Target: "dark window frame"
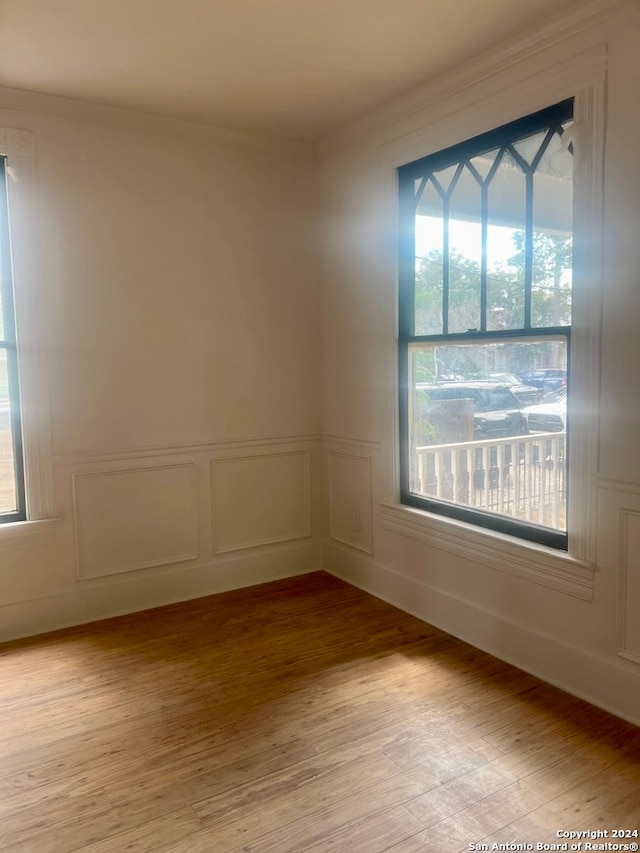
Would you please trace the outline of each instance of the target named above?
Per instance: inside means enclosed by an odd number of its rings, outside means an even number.
[[[7,184],[7,158],[0,155],[0,294],[2,301],[4,336],[0,341],[0,349],[6,353],[15,478],[16,498],[16,510],[11,512],[0,513],[0,524],[25,521],[27,516],[21,409],[18,366],[18,361],[11,256],[10,231]]]
[[[398,338],[400,462],[400,502],[406,505],[456,519],[564,551],[568,551],[568,532],[558,530],[457,504],[418,495],[410,490],[409,403],[409,352],[411,344],[434,342],[505,342],[510,340],[566,338],[567,375],[570,375],[571,351],[571,326],[532,326],[533,193],[528,190],[525,217],[526,246],[525,251],[524,319],[522,329],[487,330],[487,309],[486,264],[483,263],[481,283],[481,324],[478,330],[449,333],[447,327],[447,246],[444,251],[443,296],[443,334],[415,335],[415,180],[426,180],[424,174],[455,166],[498,147],[506,146],[550,127],[557,128],[573,117],[574,99],[571,98],[402,166],[398,170],[399,222],[399,323]],[[482,250],[485,257],[488,214],[484,200],[482,210]],[[526,181],[532,181],[537,162]],[[569,432],[567,428],[567,456],[569,452]]]

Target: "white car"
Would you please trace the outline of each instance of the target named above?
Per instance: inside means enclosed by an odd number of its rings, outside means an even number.
[[[522,410],[530,433],[543,432],[566,432],[567,414],[567,391],[565,387],[546,395],[542,403],[527,407]]]

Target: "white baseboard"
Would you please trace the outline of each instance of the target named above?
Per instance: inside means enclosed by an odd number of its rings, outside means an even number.
[[[636,725],[640,725],[640,678],[617,661],[594,655],[426,585],[378,563],[368,555],[331,543],[324,543],[324,560],[318,542],[306,542],[213,561],[206,565],[170,570],[144,577],[134,572],[124,583],[122,577],[84,584],[66,592],[0,607],[0,642],[7,641],[258,584],[313,572],[321,569],[383,600],[500,659]]]
[[[426,585],[378,563],[366,555],[326,543],[324,566],[325,571],[474,646],[571,694],[636,725],[640,725],[640,678],[613,660],[591,654],[539,632]]]
[[[144,576],[134,572],[123,581],[123,575],[98,582],[85,583],[63,593],[0,606],[0,642],[23,638],[104,619],[198,598],[222,592],[313,572],[322,568],[320,543],[308,541],[297,545],[288,545],[262,552],[234,556],[223,560],[217,559],[205,565],[174,568]]]

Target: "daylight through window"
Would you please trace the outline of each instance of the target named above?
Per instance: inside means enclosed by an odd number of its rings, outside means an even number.
[[[13,301],[11,254],[10,249],[6,171],[6,160],[0,156],[0,523],[23,520],[26,516],[18,379],[17,353]]]
[[[574,103],[570,100],[399,168],[400,224],[400,401],[402,502],[565,549],[567,545],[567,408],[572,282],[573,150],[570,139]]]

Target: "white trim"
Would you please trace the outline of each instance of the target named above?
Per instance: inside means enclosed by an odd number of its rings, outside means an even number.
[[[530,68],[520,80],[516,79],[501,91],[499,104],[500,117],[497,122],[492,111],[486,110],[479,112],[472,131],[469,125],[469,111],[473,112],[477,105],[463,91],[451,93],[451,100],[439,99],[430,108],[430,112],[415,111],[403,118],[411,130],[400,133],[396,132],[378,146],[378,156],[390,159],[395,167],[438,151],[464,140],[480,134],[574,96],[578,92],[602,85],[606,72],[607,50],[605,42],[601,41],[585,50],[563,59],[532,74]],[[496,97],[478,92],[478,100],[491,102]],[[580,104],[576,103],[575,121]]]
[[[0,108],[48,115],[73,121],[86,122],[133,129],[160,134],[176,134],[204,139],[215,144],[245,149],[250,149],[310,160],[315,157],[313,146],[307,142],[253,133],[201,122],[186,120],[131,108],[117,107],[95,102],[0,86]]]
[[[637,550],[640,539],[640,485],[608,480],[599,484],[599,494],[602,517],[600,521],[600,545],[606,565],[602,565],[613,582],[617,584],[617,610],[616,614],[617,632],[616,651],[619,656],[640,665],[640,635],[637,619],[640,596],[640,574],[638,570]]]
[[[632,518],[638,524],[640,520],[640,508],[619,507],[618,511],[619,519],[619,537],[618,546],[620,573],[620,585],[618,609],[618,655],[635,663],[640,663],[640,648],[628,648],[630,623],[637,623],[637,613],[635,600],[631,598],[630,589],[635,572],[631,562],[631,555],[629,547],[629,528]]]
[[[599,490],[602,489],[607,491],[620,492],[636,496],[640,496],[640,484],[633,482],[623,480],[618,478],[607,477],[605,478],[598,478],[597,486]]]
[[[364,455],[328,448],[327,453],[327,475],[329,518],[329,537],[333,540],[347,546],[368,554],[373,554],[373,505],[372,501],[373,489],[373,461],[370,455]],[[368,528],[371,532],[367,540],[363,542],[358,542],[356,537],[348,538],[338,535],[334,521],[333,504],[332,498],[334,491],[332,480],[332,469],[331,462],[332,458],[354,460],[358,462],[365,463],[367,472],[367,488],[368,492],[367,503],[367,512]]]
[[[606,43],[600,41],[550,67],[545,67],[510,85],[499,94],[475,95],[472,86],[465,102],[442,103],[443,114],[421,115],[422,127],[408,129],[378,147],[375,156],[376,167],[393,177],[397,166],[571,96],[575,97],[574,121],[576,126],[576,179],[574,183],[575,252],[574,321],[572,327],[572,401],[597,401],[599,396],[599,367],[601,354],[603,189],[605,106]],[[599,423],[585,405],[572,412],[570,472],[571,493],[568,522],[569,556],[551,549],[541,552],[547,556],[536,556],[535,546],[511,537],[498,538],[502,556],[495,560],[493,536],[487,530],[466,524],[456,532],[475,545],[467,549],[451,536],[451,527],[433,514],[421,513],[422,522],[410,515],[388,516],[399,504],[399,457],[397,445],[385,455],[395,460],[394,471],[386,473],[383,526],[433,545],[475,559],[482,553],[495,567],[549,587],[588,600],[592,599],[596,556],[596,487]],[[399,436],[398,413],[395,404],[385,420],[393,420],[393,427],[385,432]],[[395,191],[388,196],[396,201],[392,222],[397,226],[397,200]]]
[[[602,184],[604,153],[605,84],[607,65],[607,43],[600,39],[596,44],[535,71],[529,69],[494,90],[488,92],[476,91],[471,84],[464,96],[451,92],[449,101],[444,98],[435,105],[425,104],[420,109],[398,119],[392,130],[377,140],[358,139],[360,145],[371,149],[369,153],[376,167],[389,169],[392,189],[397,202],[395,169],[401,166],[488,131],[571,97],[576,97],[574,123],[581,132],[579,139],[583,144],[583,159],[579,166],[589,173],[589,180],[585,182],[584,197],[589,203],[600,202],[595,211],[599,227],[602,219]]]
[[[381,444],[380,440],[365,439],[333,434],[324,434],[323,438],[326,443],[331,444],[343,444],[358,447],[367,450],[378,450]]]
[[[383,503],[380,510],[381,524],[384,529],[397,535],[404,536],[490,568],[506,573],[586,601],[593,600],[595,573],[594,566],[572,557],[561,551],[456,520],[400,505]]]
[[[41,520],[18,522],[0,525],[0,551],[16,550],[28,547],[40,547],[54,544],[56,539],[56,531],[61,519],[46,519]]]
[[[590,564],[596,561],[597,482],[599,435],[599,419],[588,407],[599,400],[600,382],[603,281],[603,185],[605,129],[605,84],[601,82],[575,93],[574,122],[575,126],[574,225],[574,280],[572,304],[571,359],[571,381],[569,438],[571,445],[569,460],[568,551],[578,560]]]
[[[580,53],[590,47],[594,30],[601,29],[608,19],[629,4],[627,0],[589,0],[517,39],[511,39],[454,69],[450,68],[430,80],[417,85],[410,91],[373,110],[348,126],[326,136],[316,142],[316,149],[321,156],[339,154],[354,144],[367,147],[366,140],[378,135],[397,135],[396,126],[409,119],[414,121],[427,114],[432,117],[443,109],[447,112],[452,112],[451,103],[459,102],[469,90],[481,88],[499,78],[504,95],[524,68],[525,77],[531,78],[531,65],[535,63],[543,68],[552,83],[563,85],[566,75],[566,58],[562,54],[563,45],[570,40],[581,45]],[[587,52],[576,71],[580,74],[583,86],[595,81],[588,75],[601,73],[597,57],[593,57],[594,65],[590,72]],[[552,68],[548,58],[555,54],[557,66]],[[539,106],[544,107],[551,102],[547,99]],[[445,147],[439,144],[434,150]]]
[[[310,529],[308,532],[304,532],[281,536],[269,537],[258,540],[253,540],[225,546],[215,546],[213,550],[214,556],[250,550],[256,548],[298,541],[311,538]]]
[[[289,544],[266,551],[208,560],[195,565],[187,563],[119,575],[88,579],[81,585],[62,591],[0,605],[0,642],[8,641],[158,607],[321,570],[321,552],[318,543],[307,541],[297,544]],[[151,583],[149,571],[153,571]]]
[[[78,581],[84,582],[89,579],[111,576],[159,566],[176,564],[182,562],[198,559],[200,555],[198,551],[198,503],[196,477],[196,462],[188,462],[113,468],[105,470],[77,472],[71,475],[71,483],[76,575]],[[94,478],[112,477],[124,474],[155,472],[171,469],[186,469],[189,473],[190,494],[192,519],[193,549],[183,554],[170,555],[169,557],[131,563],[121,566],[114,566],[98,571],[88,572],[83,568],[84,562],[82,558],[82,540],[80,520],[81,511],[77,491],[79,481]]]
[[[623,658],[637,664],[640,664],[640,653],[636,653],[625,649],[618,650],[618,655]]]
[[[614,478],[598,481],[598,507],[599,511],[598,530],[598,544],[603,575],[607,577],[612,591],[616,592],[616,654],[635,664],[640,664],[640,633],[637,629],[638,604],[640,600],[640,574],[638,570],[638,543],[640,535],[640,485]]]
[[[213,554],[217,555],[310,538],[312,534],[311,503],[312,505],[311,455],[309,449],[274,452],[263,451],[248,455],[226,455],[210,459],[209,467],[213,531]],[[216,466],[228,463],[241,461],[243,462],[260,459],[274,459],[299,456],[305,460],[305,493],[304,498],[306,502],[305,510],[304,527],[300,531],[279,536],[267,537],[263,539],[242,541],[222,546],[218,544],[218,531],[216,509],[215,480],[216,476],[215,471]]]
[[[53,464],[57,467],[72,465],[96,464],[129,459],[200,453],[210,453],[265,446],[305,444],[320,442],[323,436],[316,433],[302,434],[259,436],[230,440],[205,440],[198,442],[169,445],[149,445],[137,448],[112,449],[97,451],[83,451],[54,453]]]
[[[544,633],[505,618],[501,615],[409,577],[339,545],[325,545],[325,571],[476,647],[569,693],[635,724],[640,725],[640,682],[634,669],[621,661],[607,659],[603,656],[590,653]]]

